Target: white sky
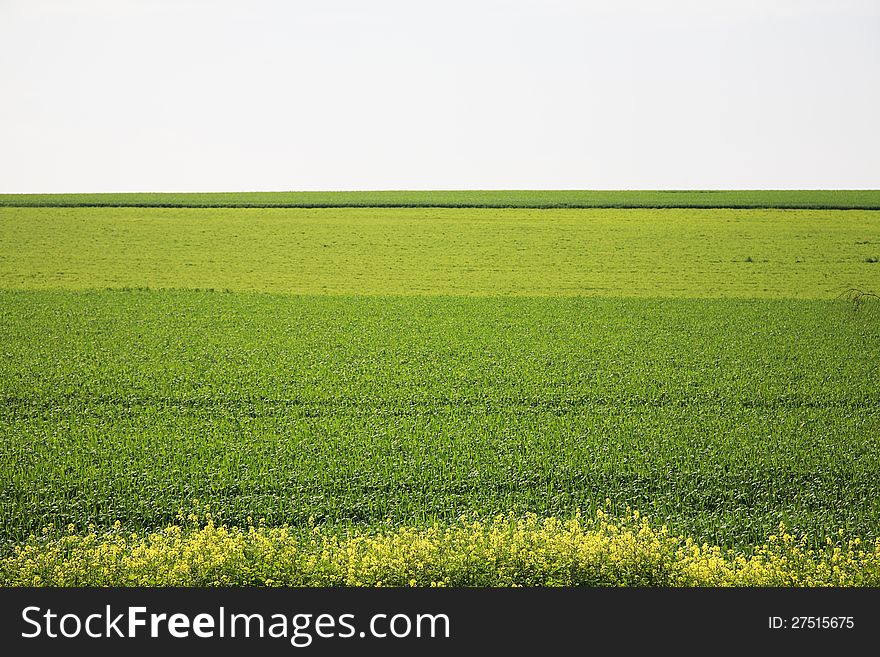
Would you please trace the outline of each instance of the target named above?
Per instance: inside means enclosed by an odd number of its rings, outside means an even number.
[[[620,1],[366,0],[0,0],[0,192],[317,190],[346,189],[471,189],[880,188],[880,2],[874,0],[629,0]]]

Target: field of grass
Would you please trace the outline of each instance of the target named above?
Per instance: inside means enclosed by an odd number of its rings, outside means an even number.
[[[880,211],[643,209],[612,210],[434,209],[280,209],[0,208],[0,289],[97,289],[135,287],[277,292],[316,295],[326,294],[583,296],[832,298],[848,287],[875,288],[880,277]]]
[[[685,207],[702,208],[790,208],[813,209],[831,208],[852,209],[880,209],[880,190],[703,190],[681,191],[523,190],[469,190],[462,191],[235,192],[205,193],[105,193],[83,194],[0,194],[0,206],[74,207],[79,206],[226,207],[407,207],[614,208],[642,207],[671,208]]]
[[[623,516],[629,506],[680,536],[753,555],[781,523],[812,548],[855,537],[867,542],[880,537],[880,305],[869,299],[858,310],[838,295],[848,287],[880,292],[880,212],[816,210],[666,210],[286,209],[2,208],[0,223],[0,557],[50,523],[108,531],[118,519],[123,531],[158,531],[199,500],[242,528],[261,517],[269,528],[290,523],[296,532],[317,523],[332,532],[418,532],[434,523],[451,528],[462,514],[486,520],[502,513],[568,519],[600,510]],[[0,563],[2,572],[25,567],[16,560]],[[877,565],[863,554],[852,563]]]
[[[136,528],[159,527],[196,498],[222,511],[231,522],[264,516],[270,523],[319,521],[367,524],[450,520],[467,511],[483,516],[512,511],[566,516],[577,509],[622,511],[628,504],[684,533],[725,546],[741,547],[766,537],[781,521],[820,540],[839,528],[880,537],[880,376],[880,314],[869,308],[856,313],[843,302],[779,301],[405,297],[322,297],[184,292],[27,292],[0,294],[0,385],[2,440],[2,537],[20,539],[47,524],[126,521]]]

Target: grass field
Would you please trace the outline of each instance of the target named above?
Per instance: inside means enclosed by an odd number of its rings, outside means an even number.
[[[268,525],[346,527],[353,533],[455,524],[462,513],[481,518],[532,512],[564,519],[601,510],[620,516],[633,507],[677,534],[752,555],[781,522],[815,548],[842,536],[869,541],[880,537],[880,376],[880,307],[869,298],[858,310],[839,295],[849,287],[880,292],[880,212],[819,210],[608,210],[348,209],[14,208],[0,208],[0,498],[0,537],[6,553],[49,523],[140,531],[158,530],[198,500],[241,527],[262,516]]]
[[[279,292],[303,294],[475,295],[832,298],[848,287],[875,287],[880,274],[880,212],[827,210],[673,210],[369,209],[0,208],[0,289],[94,289],[133,287]]]
[[[308,520],[365,523],[450,520],[466,511],[484,516],[509,511],[565,515],[579,508],[591,512],[611,497],[614,512],[630,505],[700,539],[742,547],[763,538],[783,520],[819,539],[841,527],[871,536],[880,533],[880,384],[880,313],[854,312],[842,302],[782,301],[346,297],[338,298],[184,292],[6,292],[0,304],[4,506],[3,536],[20,539],[48,523],[128,521],[137,527],[158,527],[195,498],[209,503],[237,522],[261,515],[273,524]]]
[[[471,190],[461,191],[238,192],[202,193],[114,193],[92,194],[0,194],[0,206],[76,207],[81,206],[238,207],[389,207],[578,208],[628,208],[639,207],[672,208],[686,207],[705,208],[880,209],[880,190],[734,190],[664,191],[529,190]]]

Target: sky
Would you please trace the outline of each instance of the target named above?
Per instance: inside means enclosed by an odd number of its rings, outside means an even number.
[[[0,0],[0,193],[436,189],[880,189],[880,3],[875,0],[602,0],[591,1],[411,0]]]

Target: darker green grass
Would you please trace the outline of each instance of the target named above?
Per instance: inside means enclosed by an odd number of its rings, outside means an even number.
[[[263,516],[270,522],[396,525],[525,511],[564,516],[598,508],[621,514],[627,505],[702,541],[745,548],[766,538],[782,522],[817,541],[840,528],[864,538],[880,537],[880,376],[880,310],[868,299],[856,313],[846,301],[440,297],[335,297],[189,292],[4,292],[0,293],[0,497],[0,540],[17,541],[49,523],[108,526],[118,518],[132,528],[157,528],[199,499],[238,524]]]
[[[0,194],[0,206],[62,207],[118,206],[151,207],[294,207],[308,208],[331,207],[444,207],[509,208],[705,208],[880,209],[880,190],[668,190],[662,191],[544,190],[468,190],[464,191],[345,191],[174,193],[16,194]]]

